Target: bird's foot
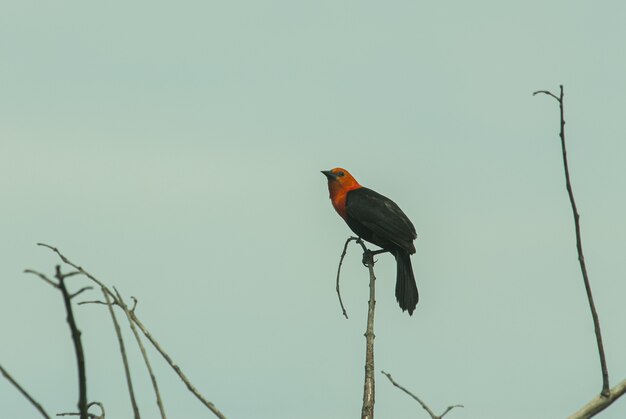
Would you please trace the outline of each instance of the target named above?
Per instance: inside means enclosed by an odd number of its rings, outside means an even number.
[[[373,259],[375,255],[388,252],[388,250],[382,249],[380,250],[373,251],[369,250],[365,250],[363,254],[362,262],[364,266],[369,268],[370,266],[373,267],[376,262],[377,261]]]
[[[367,250],[363,252],[362,262],[365,267],[373,267],[375,263],[374,256],[375,253],[369,250]]]

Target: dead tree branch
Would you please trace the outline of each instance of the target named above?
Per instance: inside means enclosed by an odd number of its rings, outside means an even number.
[[[5,378],[15,387],[16,387],[21,394],[39,411],[44,418],[49,419],[51,418],[44,409],[19,383],[0,365],[0,371]]]
[[[60,266],[57,264],[56,269],[55,278],[59,281],[58,284],[62,294],[67,314],[67,321],[69,325],[75,350],[78,371],[79,385],[79,399],[77,405],[81,419],[88,419],[87,394],[87,384],[86,375],[84,354],[81,337],[81,333],[76,324],[72,310],[71,297],[65,285],[65,280],[67,276],[61,273]]]
[[[103,404],[99,402],[90,402],[88,405],[88,409],[95,405],[99,407],[101,411],[100,415],[97,415],[92,413],[88,413],[88,418],[91,419],[105,419],[105,412]],[[64,412],[62,413],[57,413],[56,416],[79,416],[80,414],[81,413],[68,412]]]
[[[343,248],[338,267],[336,281],[336,290],[343,314],[346,319],[349,319],[341,297],[340,290],[340,274],[343,261],[345,256],[347,252],[347,248],[350,242],[354,240],[358,240],[358,237],[349,237],[346,241]]]
[[[362,240],[358,238],[357,242],[362,246],[364,252],[363,259],[368,267],[370,279],[369,282],[369,293],[368,308],[367,325],[365,334],[366,340],[366,351],[365,374],[362,413],[362,419],[374,419],[375,389],[374,364],[374,342],[375,336],[374,332],[375,296],[375,284],[376,278],[374,272],[374,265],[375,263],[372,252],[368,250]]]
[[[590,405],[594,405],[596,399],[604,399],[605,402],[596,405],[603,406],[598,412],[602,410],[612,403],[615,399],[623,394],[624,390],[620,387],[623,382],[618,385],[613,389],[610,388],[608,370],[601,332],[599,317],[595,306],[583,252],[580,222],[580,216],[577,209],[570,177],[565,138],[564,99],[564,92],[563,85],[560,85],[560,92],[559,96],[545,90],[533,92],[533,96],[540,93],[546,94],[554,98],[559,103],[560,115],[560,131],[559,135],[561,143],[563,163],[567,190],[573,214],[576,238],[576,245],[579,263],[593,321],[601,367],[602,381],[602,389],[599,397],[590,402],[583,410]],[[590,417],[598,413],[596,412],[586,416],[571,416],[574,417]]]
[[[431,419],[441,419],[449,412],[453,409],[459,407],[461,408],[465,406],[461,405],[454,405],[448,406],[444,412],[440,415],[436,415],[421,399],[395,381],[390,374],[385,372],[386,371],[381,371],[382,374],[386,376],[393,385],[401,390],[410,396],[419,403],[426,412],[430,415]]]
[[[362,411],[361,415],[363,419],[374,419],[375,390],[374,363],[374,341],[375,337],[374,330],[375,298],[375,282],[376,278],[374,272],[374,255],[382,251],[373,252],[368,249],[362,239],[357,237],[349,237],[346,241],[341,255],[337,273],[337,282],[336,289],[344,316],[348,318],[347,314],[342,301],[339,289],[339,281],[342,263],[347,252],[347,248],[350,242],[354,241],[362,247],[363,251],[363,257],[362,262],[368,268],[370,277],[369,288],[368,313],[366,331],[364,335],[366,338],[366,348],[365,371]]]
[[[118,322],[113,308],[111,299],[105,288],[100,288],[103,294],[110,313],[119,345],[124,367],[124,370],[131,402],[135,419],[139,419],[140,417],[138,406],[135,398],[130,370],[121,329]]]
[[[179,366],[175,364],[171,357],[163,350],[159,343],[155,340],[137,317],[134,311],[130,311],[126,308],[125,313],[129,315],[133,322],[140,330],[162,356],[183,382],[191,393],[207,407],[217,418],[225,419],[225,417],[218,408],[201,394],[197,390],[182,371]],[[117,305],[123,308],[125,305],[107,286],[81,267],[73,263],[66,257],[55,247],[42,243],[38,243],[39,246],[46,247],[56,253],[63,262],[71,266],[97,284],[111,297],[112,304]],[[99,301],[94,301],[91,303],[106,304],[108,303]]]
[[[166,415],[155,375],[154,374],[146,351],[130,313],[136,308],[137,300],[133,298],[134,303],[131,311],[129,311],[127,306],[118,290],[114,287],[118,302],[125,314],[129,323],[129,324],[140,350],[152,382],[153,388],[155,394],[157,405],[159,408],[160,414],[162,419],[166,419]]]

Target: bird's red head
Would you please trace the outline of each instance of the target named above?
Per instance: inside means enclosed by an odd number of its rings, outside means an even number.
[[[347,215],[345,206],[346,202],[347,193],[351,191],[362,187],[347,170],[340,168],[334,168],[334,169],[321,172],[328,178],[328,186],[331,200],[334,207],[339,214],[341,216],[345,219]]]

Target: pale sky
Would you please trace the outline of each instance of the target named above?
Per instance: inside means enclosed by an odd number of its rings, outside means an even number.
[[[440,413],[448,404],[465,404],[446,418],[558,418],[571,414],[600,392],[601,378],[593,328],[577,260],[571,211],[565,189],[559,141],[557,102],[546,96],[532,98],[532,91],[565,85],[567,132],[572,179],[581,217],[585,254],[602,327],[612,385],[626,378],[625,162],[626,56],[626,3],[619,1],[431,2],[299,1],[109,1],[105,2],[4,0],[0,8],[0,154],[2,285],[0,362],[52,415],[75,409],[77,392],[74,355],[60,295],[40,280],[22,273],[26,267],[52,274],[58,258],[35,243],[49,242],[109,285],[140,299],[137,314],[197,387],[229,418],[357,418],[361,408],[368,276],[357,247],[351,247],[344,265],[343,297],[351,319],[343,319],[335,292],[335,275],[341,247],[351,233],[330,205],[323,169],[344,166],[363,184],[395,200],[412,220],[418,232],[413,265],[421,298],[413,317],[401,312],[394,298],[395,264],[389,255],[379,256],[376,316],[376,414],[378,418],[428,417],[415,402],[392,386],[379,372],[382,368]],[[104,402],[108,418],[132,417],[114,331],[104,307],[82,306],[75,309],[86,351],[89,399]],[[212,417],[153,350],[149,350],[169,419]],[[126,333],[134,380],[143,418],[158,418],[149,379],[130,334]],[[0,418],[41,417],[6,380],[0,378]],[[604,419],[626,418],[626,397],[598,416]],[[71,278],[74,289],[88,284],[85,279]]]

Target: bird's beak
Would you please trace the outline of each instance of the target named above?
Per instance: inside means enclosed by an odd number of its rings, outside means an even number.
[[[328,179],[329,180],[335,180],[337,177],[337,175],[331,171],[329,170],[324,170],[326,171],[321,171]]]

